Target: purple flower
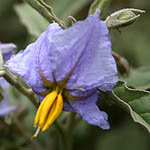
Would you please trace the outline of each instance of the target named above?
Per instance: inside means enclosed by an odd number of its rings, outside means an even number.
[[[99,10],[94,15],[90,15],[87,19],[83,21],[79,21],[69,28],[64,30],[59,27],[57,23],[50,24],[46,31],[40,35],[40,37],[33,43],[28,46],[27,47],[24,52],[22,52],[11,58],[6,66],[13,72],[21,76],[32,88],[35,92],[41,99],[41,103],[38,110],[36,115],[34,125],[36,126],[38,123],[43,132],[55,121],[55,119],[59,116],[63,109],[67,111],[77,112],[82,118],[92,125],[98,126],[104,129],[109,129],[108,117],[106,113],[99,110],[98,106],[96,104],[97,98],[98,100],[97,88],[104,91],[111,91],[117,82],[118,81],[116,65],[113,56],[112,58],[111,43],[109,37],[109,32],[107,28],[105,23],[99,19]]]
[[[11,43],[1,43],[0,41],[0,46],[3,56],[4,61],[7,61],[11,56],[13,51],[17,49],[15,48],[17,48],[15,44]]]
[[[8,98],[6,94],[4,93],[2,94],[3,98],[3,99],[0,103],[0,117],[3,117],[13,111],[16,110],[17,106],[18,105],[15,105],[9,106],[8,102]],[[9,87],[9,84],[2,78],[0,78],[0,85],[4,90]]]
[[[6,94],[3,92],[5,92],[5,89],[9,88],[9,86],[8,82],[7,82],[2,78],[0,78],[0,85],[3,89],[4,91],[0,91],[2,92],[2,96],[3,98],[1,102],[0,103],[0,117],[3,117],[13,111],[16,110],[17,106],[18,105],[15,105],[9,106],[8,102],[8,98]],[[1,43],[0,41],[0,46],[2,53],[4,61],[7,61],[12,55],[12,50],[13,52],[16,48],[16,45],[12,43],[6,43],[8,44],[4,43]]]

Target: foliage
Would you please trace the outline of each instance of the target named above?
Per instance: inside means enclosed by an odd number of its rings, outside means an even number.
[[[48,22],[45,18],[44,18],[30,6],[29,5],[25,3],[26,4],[17,5],[16,4],[15,9],[19,17],[22,22],[27,28],[30,34],[35,36],[38,37],[47,27],[49,23]]]
[[[103,101],[99,108],[105,111],[107,110],[111,127],[109,131],[104,131],[98,128],[89,126],[88,124],[83,121],[79,121],[79,116],[76,116],[74,120],[78,120],[79,124],[68,118],[74,118],[68,113],[63,113],[56,124],[51,127],[47,133],[40,134],[36,141],[29,140],[35,131],[32,126],[35,113],[36,110],[33,104],[37,105],[37,101],[36,97],[33,97],[33,92],[29,86],[17,76],[11,74],[8,70],[4,72],[2,66],[3,62],[0,57],[0,75],[5,77],[7,81],[8,81],[20,91],[19,93],[13,86],[4,92],[10,97],[12,104],[16,103],[20,106],[18,110],[12,114],[0,119],[0,130],[1,136],[0,145],[0,149],[13,149],[18,150],[27,148],[38,150],[51,148],[52,149],[59,149],[58,142],[59,138],[64,138],[73,143],[73,149],[83,149],[92,150],[105,149],[118,150],[123,149],[127,150],[134,149],[138,150],[142,149],[147,150],[150,148],[149,142],[150,122],[150,79],[149,39],[149,28],[150,24],[149,19],[149,14],[147,13],[139,18],[137,22],[128,27],[117,30],[116,28],[110,30],[112,45],[113,50],[127,59],[130,66],[130,73],[128,78],[119,74],[120,80],[111,93],[99,91],[100,97]],[[0,28],[0,41],[5,42],[15,42],[18,46],[18,51],[27,46],[27,43],[33,42],[33,35],[35,39],[46,29],[50,21],[45,18],[26,3],[12,0],[0,1],[0,17],[1,21]],[[150,6],[148,0],[140,1],[121,1],[115,0],[108,4],[110,6],[107,13],[105,8],[105,0],[97,0],[93,1],[89,0],[54,0],[46,0],[45,2],[50,5],[57,16],[53,17],[59,17],[68,27],[71,21],[67,17],[72,16],[76,18],[84,18],[89,14],[95,12],[96,8],[102,9],[102,15],[106,18],[111,16],[107,15],[127,6],[137,8],[144,10],[149,10]],[[43,0],[34,0],[41,4]],[[62,129],[59,125],[63,125]]]

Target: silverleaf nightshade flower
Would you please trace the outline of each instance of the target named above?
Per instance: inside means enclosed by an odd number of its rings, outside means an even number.
[[[11,112],[16,110],[17,106],[18,105],[11,105],[10,107],[9,103],[8,98],[5,92],[5,90],[9,88],[9,86],[8,82],[1,77],[0,78],[0,90],[2,95],[1,95],[3,98],[1,102],[0,103],[0,117],[4,117]],[[4,61],[6,61],[12,56],[12,52],[17,48],[15,44],[11,43],[1,43],[0,41],[0,46],[2,54]],[[2,86],[2,90],[1,88]]]
[[[38,124],[41,130],[44,131],[51,125],[60,114],[64,110],[72,112],[76,112],[85,120],[92,125],[98,126],[104,129],[109,129],[108,117],[106,113],[99,110],[98,106],[96,104],[97,98],[98,100],[97,88],[104,91],[111,91],[113,87],[114,87],[118,80],[117,73],[116,64],[113,57],[112,58],[111,43],[109,37],[109,32],[107,28],[105,23],[99,19],[99,10],[94,15],[90,15],[86,20],[77,22],[71,27],[65,30],[59,27],[57,23],[50,24],[45,32],[41,34],[39,38],[33,43],[29,45],[26,49],[10,59],[6,66],[14,73],[19,75],[31,86],[33,90],[40,98],[41,103],[39,107],[35,118],[34,125],[35,127]]]

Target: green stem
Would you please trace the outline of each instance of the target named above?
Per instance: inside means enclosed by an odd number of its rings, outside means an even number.
[[[60,141],[60,148],[58,149],[63,150],[72,150],[72,138],[70,134],[69,133],[68,135],[69,131],[66,131],[63,127],[59,125],[59,122],[58,124],[56,120],[55,122],[55,126],[57,129],[59,135]]]
[[[72,150],[72,137],[70,136],[71,137],[65,136],[60,136],[61,138],[61,145],[60,149],[63,150]]]
[[[55,127],[56,127],[58,132],[60,136],[60,143],[61,141],[60,145],[60,149],[63,150],[72,150],[72,145],[73,143],[72,138],[74,130],[77,124],[76,115],[75,113],[70,113],[68,117],[67,115],[67,119],[66,124],[65,124],[61,126],[60,127],[59,123],[55,122]]]
[[[62,128],[56,121],[55,123],[55,127],[56,127],[59,134],[60,140],[60,150],[72,150],[72,141],[71,138],[72,140],[71,136],[68,135],[68,132],[70,132],[63,129],[65,128]]]
[[[58,23],[61,27],[65,29],[66,27],[65,23],[56,16],[54,12],[52,7],[48,5],[42,0],[37,0],[39,1],[42,6],[43,4],[43,8],[44,6],[49,12],[52,18],[52,20],[53,20]]]
[[[26,2],[38,12],[46,19],[51,23],[53,21],[57,22],[64,30],[66,27],[65,23],[56,16],[53,11],[53,8],[48,5],[44,2],[42,1],[44,0],[25,0]]]
[[[29,98],[34,105],[38,107],[38,104],[36,96],[35,96],[33,91],[31,90],[33,89],[29,89],[21,85],[17,77],[11,73],[7,70],[3,70],[5,69],[1,70],[0,71],[0,77],[6,78],[4,79],[6,80],[12,85],[16,87],[16,89]]]

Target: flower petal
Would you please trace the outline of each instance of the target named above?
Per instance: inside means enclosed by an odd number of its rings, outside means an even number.
[[[108,117],[106,113],[102,111],[101,112],[96,104],[97,97],[97,93],[95,90],[95,93],[93,95],[86,99],[78,101],[75,101],[69,100],[69,102],[71,106],[71,107],[66,103],[64,103],[64,110],[73,112],[77,112],[82,118],[82,119],[86,121],[90,124],[92,125],[101,127],[103,129],[108,129],[110,128],[109,124],[107,120],[108,120]],[[76,94],[81,96],[79,92],[76,92]]]
[[[49,34],[46,36],[49,43],[53,40],[53,45],[56,45],[51,49],[51,53],[54,57],[52,64],[54,66],[55,76],[56,80],[59,82],[65,79],[65,78],[72,70],[73,72],[68,82],[67,87],[69,89],[74,89],[80,87],[87,89],[91,89],[99,86],[103,89],[102,85],[109,84],[115,84],[118,80],[116,73],[117,73],[116,64],[111,52],[111,43],[109,39],[109,33],[105,23],[99,20],[99,12],[95,12],[97,14],[89,16],[86,20],[75,23],[72,27],[65,30],[61,30],[55,33],[49,39]],[[110,90],[109,86],[108,90]]]
[[[45,32],[40,35],[40,36],[36,41],[28,46],[27,47],[24,51],[22,51],[10,59],[5,66],[9,68],[10,71],[17,74],[23,78],[36,92],[43,92],[46,90],[43,82],[40,75],[40,71],[41,70],[45,77],[51,82],[53,81],[52,72],[52,67],[49,55],[48,54],[50,46],[51,48],[51,43],[47,43],[45,36]],[[55,31],[61,28],[55,23],[54,23],[50,25],[47,32],[50,34]],[[38,69],[40,68],[40,70]]]
[[[118,80],[116,75],[117,71],[116,69],[116,65],[111,53],[111,43],[109,39],[108,30],[104,22],[99,20],[99,12],[96,12],[95,15],[91,15],[84,21],[78,22],[72,27],[63,31],[56,23],[51,24],[48,28],[39,38],[36,42],[30,45],[26,48],[25,52],[19,54],[13,59],[10,60],[7,66],[12,72],[16,73],[24,78],[26,82],[35,88],[40,88],[44,86],[39,74],[39,66],[42,73],[46,80],[52,82],[54,81],[53,76],[58,82],[65,79],[68,74],[72,71],[72,74],[68,82],[67,87],[69,89],[74,89],[80,87],[87,89],[91,89],[99,86],[101,89],[110,90],[112,85],[114,85]],[[104,87],[101,85],[105,85]]]
[[[54,34],[62,30],[57,23],[53,23],[52,25],[51,23],[45,32],[45,36],[43,40],[43,42],[40,48],[39,55],[39,62],[41,71],[43,74],[43,75],[46,79],[47,80],[51,82],[54,82],[54,78],[53,75],[54,77],[53,71],[54,73],[54,69],[55,65],[54,67],[53,62],[54,58],[53,53],[53,48],[54,50],[56,46],[54,44],[52,38]]]

